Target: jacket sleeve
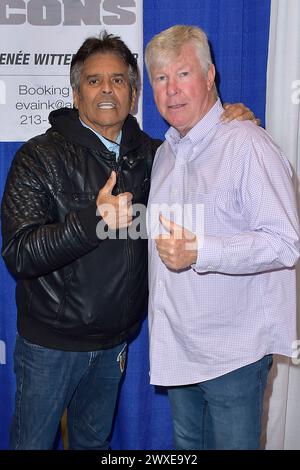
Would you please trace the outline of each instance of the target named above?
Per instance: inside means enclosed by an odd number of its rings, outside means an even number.
[[[2,254],[9,270],[14,276],[26,278],[40,276],[61,268],[95,248],[99,243],[96,234],[96,206],[81,210],[82,214],[75,212],[71,212],[67,214],[64,221],[59,223],[55,219],[54,203],[55,197],[51,173],[43,163],[40,150],[36,151],[35,146],[26,143],[16,154],[8,176],[3,198],[1,215],[2,221],[2,237],[3,241]],[[92,215],[95,225],[94,232],[90,229],[92,223],[87,215]],[[88,221],[86,230],[81,221]]]

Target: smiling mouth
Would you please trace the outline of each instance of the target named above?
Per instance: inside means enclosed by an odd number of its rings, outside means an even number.
[[[169,105],[168,108],[171,109],[179,109],[185,106],[185,104],[175,104],[173,105]]]
[[[102,102],[97,104],[97,107],[101,109],[107,110],[116,108],[116,104],[111,102]]]

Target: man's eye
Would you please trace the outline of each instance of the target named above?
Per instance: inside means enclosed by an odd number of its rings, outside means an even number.
[[[90,85],[94,85],[98,83],[99,80],[95,78],[94,79],[90,79],[89,82]]]
[[[118,84],[123,84],[124,82],[125,81],[121,78],[114,78],[113,81],[113,83]]]
[[[155,79],[158,81],[164,81],[166,77],[162,75],[160,76],[159,76]]]
[[[188,75],[189,72],[185,71],[183,71],[179,73],[180,78],[181,77],[184,77]]]

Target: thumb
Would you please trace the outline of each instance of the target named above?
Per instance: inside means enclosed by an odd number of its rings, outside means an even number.
[[[159,219],[163,227],[171,234],[173,234],[174,230],[174,222],[166,218],[161,214],[160,213]]]
[[[159,218],[161,223],[166,230],[176,239],[190,238],[194,238],[194,234],[187,235],[190,233],[190,232],[182,226],[178,224],[171,220],[167,219],[166,219],[161,213]]]
[[[102,189],[106,194],[111,194],[114,187],[116,183],[116,172],[114,171],[112,171],[111,174],[106,183]]]

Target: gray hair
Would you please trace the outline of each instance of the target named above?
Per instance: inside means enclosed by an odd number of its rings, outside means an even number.
[[[201,65],[205,74],[207,74],[212,63],[212,60],[209,46],[207,36],[201,28],[187,25],[176,25],[161,32],[153,37],[146,47],[145,56],[145,62],[148,74],[151,82],[151,67],[155,64],[163,63],[169,59],[177,56],[182,46],[187,43],[193,43]]]

